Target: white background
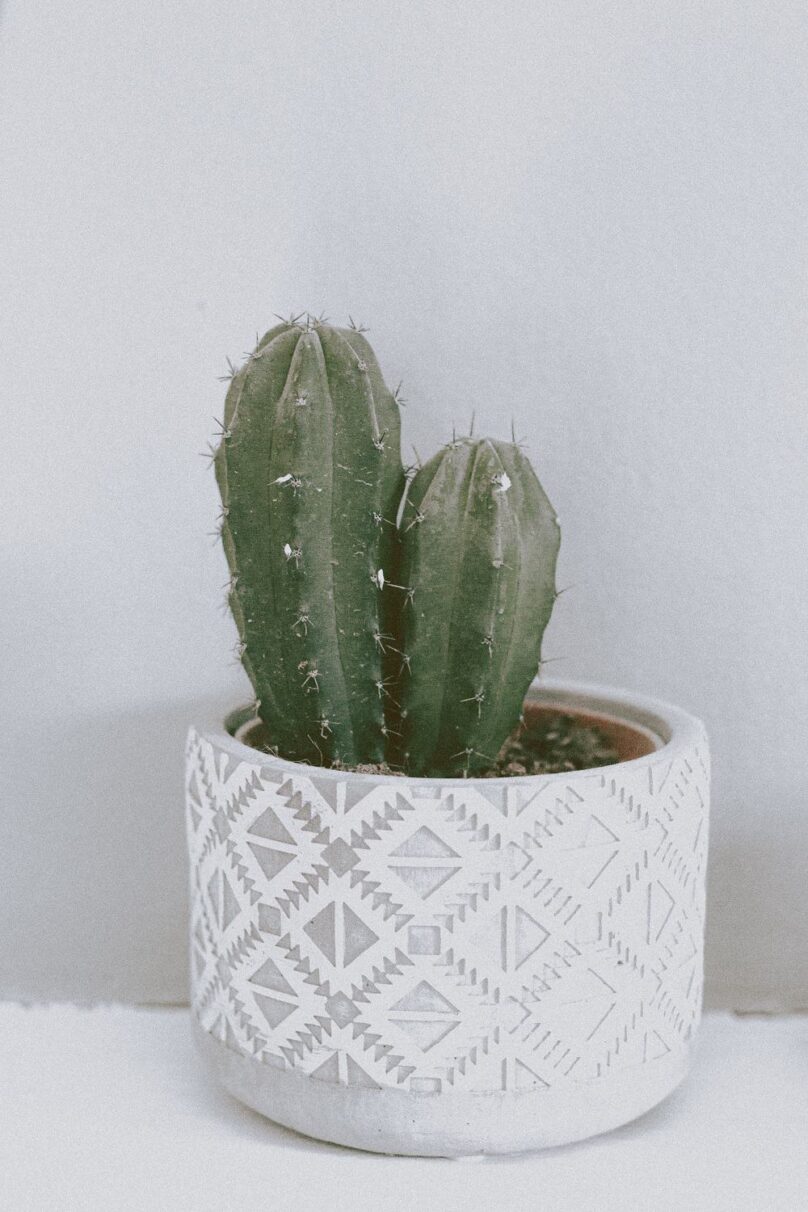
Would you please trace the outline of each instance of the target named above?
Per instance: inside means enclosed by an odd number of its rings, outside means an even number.
[[[806,208],[808,201],[808,14],[802,2],[522,0],[241,2],[166,0],[161,5],[53,1],[43,8],[9,0],[0,45],[2,280],[2,666],[0,870],[0,995],[176,1001],[185,999],[185,874],[181,817],[181,748],[186,723],[241,698],[247,682],[231,661],[234,628],[219,612],[226,566],[209,537],[218,507],[212,477],[198,456],[222,407],[225,354],[238,360],[277,311],[306,308],[365,321],[391,385],[405,379],[407,441],[426,454],[475,408],[478,428],[506,438],[512,414],[562,520],[561,598],[544,647],[554,675],[610,682],[672,699],[704,717],[714,742],[715,778],[708,955],[711,1004],[762,1008],[808,1006],[805,753],[808,710],[808,404]]]

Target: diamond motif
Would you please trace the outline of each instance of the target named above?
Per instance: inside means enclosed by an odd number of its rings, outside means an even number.
[[[358,1017],[359,1011],[351,1000],[345,993],[338,993],[327,1000],[325,1004],[326,1010],[340,1027],[344,1027]]]
[[[620,767],[513,781],[513,786],[386,783],[289,771],[265,754],[243,763],[192,732],[188,742],[187,815],[192,868],[192,987],[194,1012],[203,1029],[252,1060],[340,1085],[358,1084],[438,1095],[445,1090],[518,1091],[597,1081],[632,1066],[651,1065],[688,1047],[700,1014],[708,782],[704,743]]]
[[[347,905],[340,905],[338,913],[336,902],[330,902],[321,910],[303,927],[304,931],[332,965],[336,965],[338,948],[337,931],[340,924],[342,928],[342,944],[340,960],[346,968],[365,951],[377,941],[379,936],[359,918],[357,914]]]
[[[323,849],[322,857],[332,870],[340,877],[350,870],[359,862],[359,858],[350,846],[342,838],[338,838]]]

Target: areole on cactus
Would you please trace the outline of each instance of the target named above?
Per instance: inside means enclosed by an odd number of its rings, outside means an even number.
[[[258,713],[279,756],[312,764],[381,765],[429,777],[474,773],[490,765],[518,721],[525,693],[539,666],[542,635],[552,611],[559,535],[555,513],[519,445],[485,439],[454,439],[407,482],[401,460],[398,398],[386,386],[373,351],[359,328],[337,328],[309,317],[282,322],[265,335],[230,383],[215,468],[222,501],[222,538],[231,574],[229,600],[239,633],[241,659],[254,687]]]

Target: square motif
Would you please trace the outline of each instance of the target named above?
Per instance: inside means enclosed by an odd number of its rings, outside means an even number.
[[[440,926],[418,925],[408,927],[408,950],[411,955],[434,955],[440,952]]]

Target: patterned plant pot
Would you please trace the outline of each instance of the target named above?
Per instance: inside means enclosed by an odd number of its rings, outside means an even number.
[[[686,1073],[701,1006],[709,777],[707,741],[700,721],[666,704],[604,689],[543,681],[531,688],[530,700],[607,718],[640,756],[597,770],[506,779],[410,779],[353,775],[286,762],[253,750],[222,729],[189,733],[187,753],[187,814],[191,867],[192,1002],[196,1040],[209,1067],[231,1094],[258,1111],[307,1135],[373,1151],[438,1156],[519,1151],[569,1142],[614,1128],[646,1112],[674,1089]],[[244,717],[236,712],[227,725],[234,732]]]

